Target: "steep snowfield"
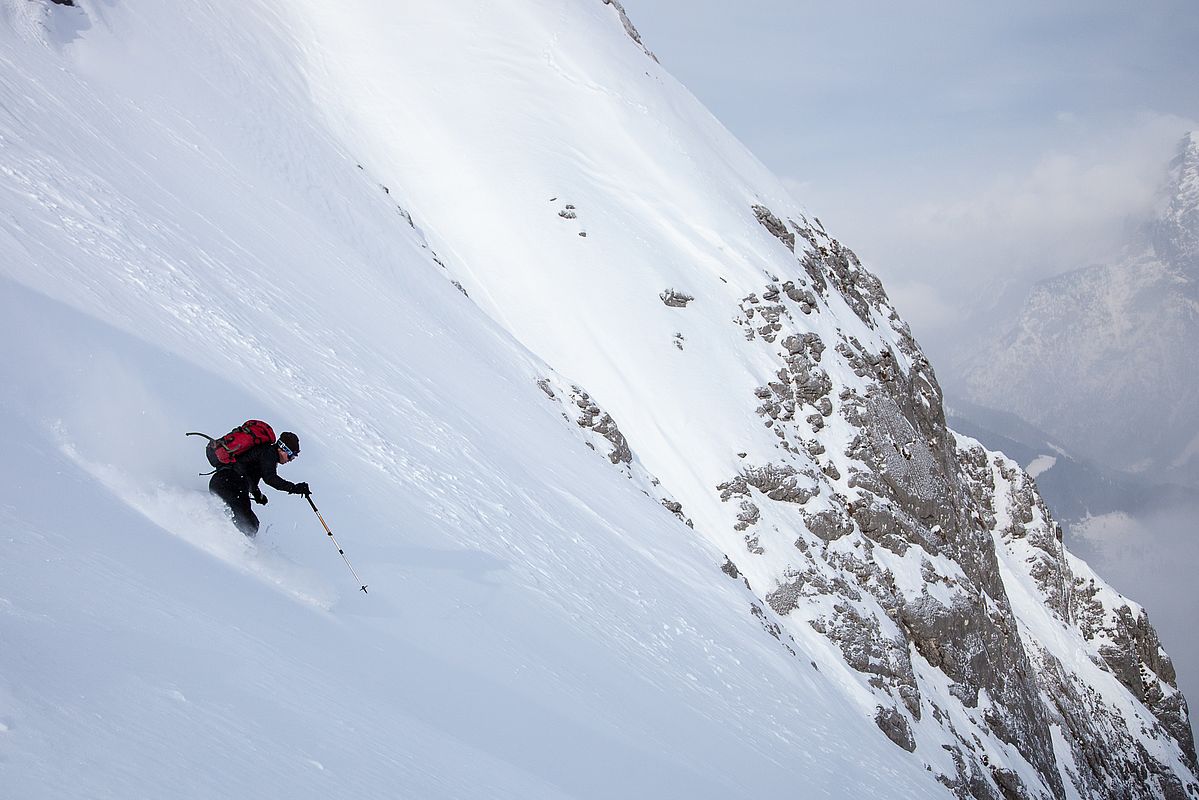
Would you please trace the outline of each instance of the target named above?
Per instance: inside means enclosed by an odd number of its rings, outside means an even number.
[[[701,105],[625,35],[613,8],[596,2],[472,3],[470,15],[451,5],[430,4],[417,15],[394,4],[362,2],[349,14],[322,3],[310,3],[312,90],[334,125],[384,182],[402,177],[393,195],[420,214],[419,223],[452,272],[482,308],[550,364],[568,370],[617,421],[644,465],[681,499],[688,515],[716,534],[731,514],[712,489],[747,463],[764,463],[777,451],[778,440],[746,406],[756,388],[773,379],[778,366],[772,355],[746,347],[731,319],[746,292],[798,269],[793,256],[757,222],[750,208],[759,203],[784,215],[803,216],[781,185]],[[826,342],[850,335],[869,346],[898,348],[894,330],[871,330],[833,293],[830,312],[804,320]],[[659,294],[673,288],[696,298],[685,309],[666,306]],[[833,384],[854,383],[851,370],[831,365]],[[721,548],[730,553],[745,546],[731,530]],[[560,217],[568,204],[576,217]]]
[[[548,363],[567,370],[617,422],[636,456],[763,597],[814,583],[796,550],[823,548],[827,537],[797,535],[811,515],[762,502],[769,486],[739,506],[715,488],[752,468],[779,467],[780,439],[799,450],[808,444],[784,437],[787,404],[777,426],[764,416],[763,387],[781,384],[779,346],[764,348],[753,306],[790,278],[803,285],[808,255],[838,256],[837,246],[751,155],[627,35],[613,8],[600,2],[534,2],[517,4],[422,7],[420,14],[391,4],[307,5],[312,46],[305,49],[313,94],[340,137],[416,216],[450,272],[482,309]],[[877,625],[875,639],[899,642],[896,651],[846,640],[871,634],[851,630],[836,655],[860,659],[847,691],[866,716],[887,709],[888,696],[870,691],[895,662],[913,661],[927,716],[914,713],[911,734],[920,758],[937,775],[965,775],[952,750],[970,737],[988,737],[980,762],[1001,762],[1031,791],[1057,791],[1035,752],[1020,753],[970,702],[953,718],[960,689],[907,652],[906,631],[886,602],[856,599],[851,588],[795,610],[784,629],[814,649],[810,630],[834,628],[837,616]],[[870,380],[841,348],[893,355],[902,374],[921,372],[903,326],[849,261],[844,282],[797,318],[796,328],[828,348],[814,356],[832,386],[833,408],[810,432],[820,441],[798,482],[818,491],[812,505],[835,516],[845,496],[852,510],[862,494],[847,453],[862,439],[842,410],[871,392]],[[908,602],[919,605],[930,592],[946,609],[981,602],[973,592],[939,590],[927,571],[952,587],[963,571],[950,560],[915,546],[900,558],[851,536],[823,550],[826,565],[851,565],[865,551]],[[1075,780],[1065,766],[1085,735],[1064,745],[1052,698],[1041,696],[1063,785]],[[1081,682],[1101,669],[1067,666],[1099,655],[1075,630],[1071,655],[1047,648]],[[1155,742],[1149,745],[1185,782],[1193,780],[1183,752]],[[794,253],[753,209],[764,207],[792,225]],[[919,462],[929,451],[918,432],[900,429],[893,436],[911,435],[902,458]],[[994,618],[1042,613],[995,596]],[[1127,726],[1115,725],[1123,742],[1154,726],[1128,716]],[[1114,715],[1134,700],[1108,678]],[[920,492],[936,484],[936,467],[912,477]],[[663,294],[672,290],[694,298],[684,309],[665,303]],[[920,396],[927,410],[940,402],[934,391]],[[776,612],[789,613],[789,600],[772,600]],[[1073,581],[1060,553],[1053,566]],[[832,583],[845,575],[836,569],[823,573]],[[1024,648],[1037,659],[1036,635]]]
[[[296,8],[264,3],[81,3],[79,10],[4,0],[0,28],[0,399],[7,446],[0,464],[0,784],[6,797],[484,797],[745,796],[786,791],[804,796],[925,797],[939,789],[844,698],[845,675],[794,656],[747,612],[753,596],[719,572],[720,554],[592,451],[535,382],[551,373],[457,290],[381,185],[389,176],[319,110],[303,55],[318,56]],[[204,488],[202,453],[184,430],[219,431],[250,415],[300,432],[304,456],[283,474],[306,481],[371,593],[362,595],[304,503],[275,492],[261,514],[271,526],[251,548],[225,523]],[[512,248],[463,161],[449,148],[422,156],[443,182],[440,203],[479,216],[478,247],[499,254]],[[530,13],[494,30],[497,47],[542,16]],[[549,197],[570,187],[524,186],[556,223]],[[483,117],[454,119],[486,142]],[[445,134],[428,118],[422,148]],[[457,10],[465,27],[487,4]],[[404,80],[439,81],[431,65]],[[359,8],[337,9],[370,31]],[[517,108],[527,97],[492,98]],[[607,46],[624,46],[618,27]]]
[[[0,493],[0,784],[20,797],[746,797],[784,793],[805,797],[1069,797],[1157,776],[1139,796],[1198,794],[1185,707],[1161,666],[1129,655],[1153,631],[1111,590],[1092,588],[1093,627],[1084,635],[1069,604],[1077,575],[1018,468],[947,433],[933,373],[876,282],[632,37],[616,6],[599,0],[503,2],[81,2],[78,9],[0,0],[0,407],[8,436]],[[304,502],[275,492],[261,514],[271,526],[251,545],[232,529],[204,488],[202,448],[183,431],[221,432],[251,416],[300,433],[304,456],[282,473],[306,482],[371,593],[364,596]],[[1158,693],[1139,700],[1099,662],[1119,657]]]

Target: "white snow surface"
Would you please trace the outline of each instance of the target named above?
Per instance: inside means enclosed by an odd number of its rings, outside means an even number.
[[[1023,469],[1031,478],[1036,478],[1053,468],[1056,464],[1058,457],[1046,455],[1039,455]]]
[[[755,270],[745,254],[780,248],[751,218],[729,243],[725,218],[750,199],[745,180],[782,190],[696,103],[627,38],[612,7],[582,3],[91,2],[73,8],[0,1],[0,412],[7,435],[0,486],[0,787],[12,798],[273,797],[730,797],[786,793],[807,797],[929,797],[946,793],[844,696],[841,674],[816,670],[809,654],[792,655],[748,613],[753,595],[718,570],[723,556],[590,448],[535,383],[552,369],[509,334],[603,386],[602,402],[623,410],[643,443],[637,456],[681,486],[707,481],[713,466],[671,467],[672,440],[713,420],[722,396],[706,387],[709,368],[750,386],[754,367],[665,360],[676,330],[700,342],[720,283],[708,272]],[[248,416],[300,432],[304,456],[282,474],[312,483],[316,501],[371,593],[362,594],[305,503],[272,490],[257,543],[243,542],[205,490],[201,449],[184,431],[222,432]],[[693,416],[668,419],[605,353],[620,350],[667,371],[692,398]],[[585,292],[612,321],[601,331],[580,320],[572,342],[552,340],[555,295]],[[698,294],[689,325],[641,305],[632,278]],[[627,280],[596,265],[628,257]],[[479,305],[452,286],[433,249]],[[566,201],[580,209],[575,222],[556,215]],[[423,212],[413,228],[396,204]],[[515,319],[508,299],[528,298]],[[581,340],[597,345],[567,360]]]
[[[809,219],[773,176],[628,35],[617,8],[600,0],[482,2],[77,0],[78,8],[0,0],[0,417],[7,435],[0,476],[0,795],[24,798],[277,797],[561,798],[676,797],[949,798],[937,775],[954,771],[946,733],[928,718],[914,728],[915,754],[897,748],[873,721],[879,697],[799,612],[783,621],[720,565],[747,545],[714,487],[775,453],[778,440],[752,412],[754,389],[773,379],[778,362],[763,348],[745,347],[732,320],[744,295],[797,270],[796,257],[753,217],[755,203],[802,222]],[[303,456],[280,473],[312,484],[315,499],[370,593],[363,594],[305,502],[269,489],[263,531],[252,544],[234,530],[206,489],[202,449],[186,430],[218,434],[249,417],[300,433]],[[1135,722],[1144,713],[1044,606],[1020,553],[1000,553],[1022,632],[1090,679]],[[910,368],[884,307],[870,326],[833,290],[804,324],[828,343],[850,336]],[[880,555],[901,593],[952,603],[960,566],[919,549]],[[759,592],[777,586],[800,523],[772,509],[765,555],[738,565]],[[916,655],[921,686],[959,729],[989,735],[953,696],[946,676]],[[608,439],[576,424],[580,391],[619,423],[633,457],[613,468]],[[978,746],[1036,788],[1040,778],[1012,747],[989,737]],[[835,415],[821,434],[830,454],[844,453],[854,431]],[[835,386],[862,385],[842,359],[823,364]],[[685,309],[666,307],[658,295],[670,288],[695,298]],[[861,614],[897,630],[869,596]],[[658,501],[679,501],[690,528]],[[1071,754],[1056,734],[1060,770]]]

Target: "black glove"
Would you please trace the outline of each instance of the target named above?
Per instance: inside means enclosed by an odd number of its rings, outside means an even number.
[[[302,482],[295,484],[292,494],[300,494],[308,497],[311,493],[309,486],[306,482]]]
[[[260,491],[255,491],[252,496],[252,498],[256,503],[264,505],[267,504],[268,500],[267,496]]]

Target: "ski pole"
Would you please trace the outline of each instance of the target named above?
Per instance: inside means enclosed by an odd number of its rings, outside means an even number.
[[[343,550],[338,543],[329,527],[313,501],[310,494],[305,496],[313,510],[316,514],[327,534],[332,541],[353,575],[355,579],[360,585],[361,590],[367,594],[367,585],[363,583],[350,563]]]

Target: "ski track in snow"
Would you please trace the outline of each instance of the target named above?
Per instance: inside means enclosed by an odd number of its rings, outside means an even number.
[[[127,504],[167,532],[240,571],[256,578],[293,599],[322,610],[331,610],[339,599],[337,591],[317,579],[316,573],[292,562],[270,545],[248,539],[237,530],[220,500],[208,494],[166,486],[142,487],[116,466],[91,462],[81,457],[74,445],[62,443],[62,452]]]

